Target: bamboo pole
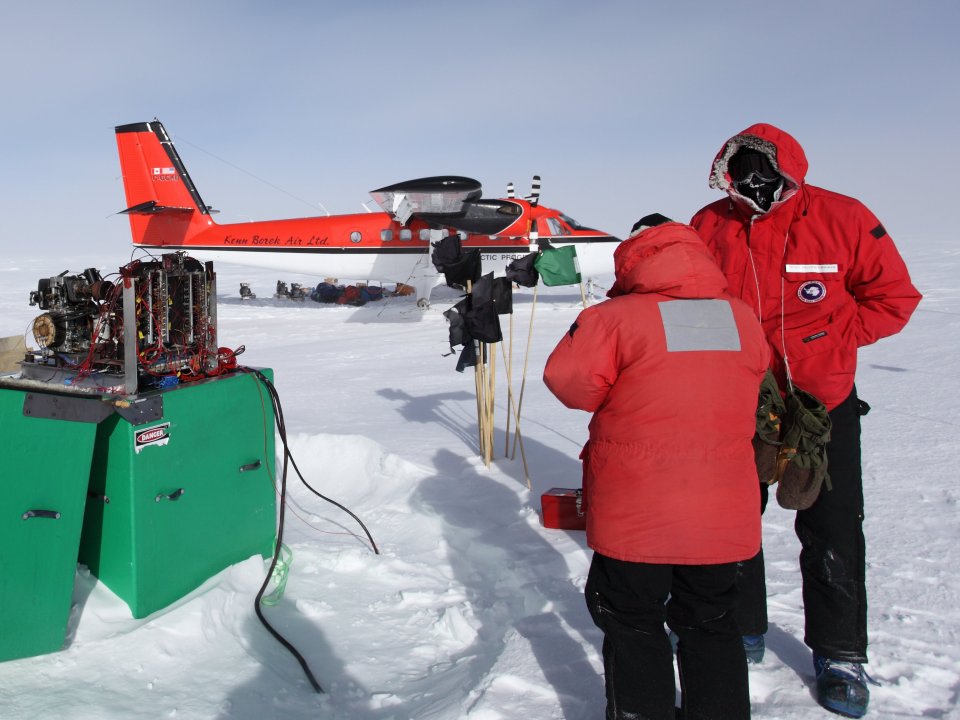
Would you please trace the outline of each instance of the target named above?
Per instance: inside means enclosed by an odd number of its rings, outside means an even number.
[[[484,406],[483,399],[483,371],[482,358],[485,351],[484,343],[473,340],[470,341],[475,343],[476,353],[475,376],[475,388],[477,407],[478,447],[481,457],[484,455],[484,432],[483,411]]]
[[[486,402],[487,406],[485,410],[485,438],[484,457],[486,466],[489,467],[492,461],[493,447],[494,426],[496,363],[496,353],[495,349],[496,343],[490,348],[489,362],[487,373]]]
[[[484,344],[472,339],[469,341],[475,344],[476,362],[474,366],[475,370],[475,388],[477,408],[478,444],[481,457],[484,455],[484,434],[482,393],[482,358],[484,351]],[[472,295],[472,280],[468,279],[466,283],[466,291],[468,295]]]
[[[528,489],[532,489],[531,481],[528,467],[525,455],[525,450],[522,438],[518,428],[517,433],[517,441],[519,445],[524,471],[526,481]],[[519,416],[512,391],[511,380],[508,376],[508,420],[511,415],[515,418],[519,426]],[[509,428],[505,437],[507,444],[507,448],[506,453],[509,448]]]
[[[504,353],[505,374],[507,383],[507,398],[505,440],[505,446],[504,455],[506,458],[509,454],[509,442],[513,405],[512,378],[513,336],[513,313],[511,308],[509,323],[509,352],[506,351],[502,343],[501,348]]]
[[[522,375],[521,387],[518,399],[516,425],[513,448],[511,454],[511,460],[515,457],[518,440],[520,433],[520,416],[525,388],[526,378],[532,340],[534,316],[537,304],[538,291],[539,285],[535,285],[530,319],[527,344]]]

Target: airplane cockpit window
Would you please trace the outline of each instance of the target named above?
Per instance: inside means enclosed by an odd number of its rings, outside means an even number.
[[[400,231],[400,241],[408,241],[412,240],[412,230],[409,228],[402,228]]]
[[[565,214],[561,213],[560,216],[561,219],[574,230],[584,230],[588,229],[583,226],[578,222],[576,220]]]
[[[352,243],[357,243],[361,242],[362,237],[362,233],[358,231],[353,231],[350,235],[350,239]]]
[[[558,236],[564,234],[569,234],[556,218],[548,217],[546,221],[550,237],[551,236]]]
[[[386,242],[393,240],[393,231],[390,229],[381,230],[381,241]],[[401,239],[403,239],[402,234],[401,230]]]

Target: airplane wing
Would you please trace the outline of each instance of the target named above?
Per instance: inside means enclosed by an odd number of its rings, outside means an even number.
[[[424,217],[438,214],[451,215],[462,212],[464,201],[479,198],[482,192],[480,183],[473,179],[460,176],[434,176],[402,182],[369,192],[383,210],[404,224],[413,216]]]

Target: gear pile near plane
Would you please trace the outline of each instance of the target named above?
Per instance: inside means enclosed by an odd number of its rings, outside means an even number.
[[[300,283],[292,282],[288,284],[282,280],[277,281],[276,290],[272,297],[276,299],[302,302],[308,299],[318,303],[360,306],[372,301],[378,301],[386,297],[397,295],[409,295],[413,290],[399,283],[394,291],[387,291],[381,286],[376,286],[360,283],[353,285],[340,284],[336,279],[327,278],[312,289],[305,287]],[[254,300],[258,297],[248,282],[241,282],[239,292],[241,300]]]

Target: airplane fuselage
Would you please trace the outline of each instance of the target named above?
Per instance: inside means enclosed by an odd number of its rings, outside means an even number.
[[[316,276],[371,282],[404,282],[427,290],[443,280],[430,261],[431,242],[443,236],[448,231],[431,229],[425,223],[414,221],[404,227],[387,213],[379,212],[219,225],[207,217],[207,228],[188,234],[181,218],[162,215],[130,219],[144,224],[140,246],[161,251],[181,249],[200,259]],[[581,272],[585,277],[610,272],[617,239],[600,233],[572,229],[555,219],[554,223],[565,235],[540,235],[540,239],[558,247],[575,243]],[[469,235],[461,241],[464,249],[480,249],[483,272],[502,273],[508,264],[534,250],[526,236],[493,236]]]

